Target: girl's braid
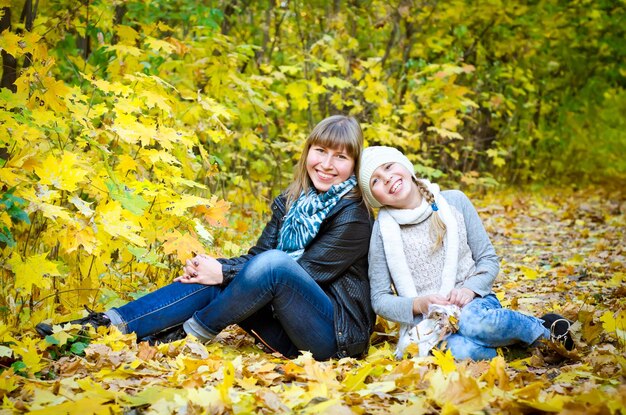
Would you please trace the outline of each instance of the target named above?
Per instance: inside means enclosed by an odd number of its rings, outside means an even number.
[[[433,247],[433,251],[444,245],[443,242],[446,230],[446,226],[440,217],[438,212],[434,210],[433,215],[432,227],[431,225],[430,230],[431,235],[435,240]],[[431,205],[435,203],[435,199],[434,195],[430,191],[423,182],[419,180],[414,177],[413,180],[423,198]]]
[[[434,199],[434,195],[431,193],[423,182],[417,179],[413,179],[416,184],[421,195],[425,198],[428,203],[432,205],[435,201]]]

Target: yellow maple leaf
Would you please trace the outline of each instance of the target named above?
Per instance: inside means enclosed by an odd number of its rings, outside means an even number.
[[[506,371],[506,362],[502,356],[497,356],[491,360],[489,366],[489,370],[481,376],[481,380],[485,380],[490,387],[497,386],[504,391],[509,389],[509,377]]]
[[[56,123],[58,124],[61,122],[56,114],[52,111],[48,109],[41,107],[37,107],[32,110],[33,119],[36,119],[38,125],[51,125]],[[33,132],[32,134],[37,134]]]
[[[70,91],[70,88],[61,80],[57,80],[51,77],[43,77],[42,82],[45,89],[42,98],[45,104],[52,110],[59,112],[66,109],[66,105],[63,99]]]
[[[456,365],[454,359],[454,357],[449,349],[444,352],[433,348],[434,363],[440,367],[444,373],[448,373],[452,372],[456,370]]]
[[[203,215],[203,217],[210,225],[215,226],[224,226],[228,223],[227,221],[226,214],[230,208],[230,203],[224,200],[219,200],[218,201],[216,197],[212,197],[210,205],[206,205],[198,206],[195,209],[196,212]]]
[[[125,174],[131,171],[137,171],[138,167],[136,160],[132,157],[126,154],[119,155],[119,161],[117,167],[116,165],[116,170],[118,170],[122,173]]]
[[[538,271],[532,268],[522,265],[519,266],[521,272],[523,273],[526,278],[526,279],[533,280],[537,279],[539,275]]]
[[[224,360],[223,373],[223,378],[222,382],[218,385],[216,387],[220,394],[221,399],[227,406],[232,404],[229,393],[232,386],[233,386],[235,378],[235,370],[233,364],[228,360]]]
[[[466,414],[475,412],[483,408],[484,404],[480,386],[477,380],[470,375],[462,372],[452,372],[447,376],[440,371],[437,371],[429,377],[430,387],[427,393],[440,405],[442,414]]]
[[[626,342],[626,309],[622,309],[615,313],[607,311],[602,315],[600,319],[602,323],[603,328],[608,332],[615,332],[617,336],[623,343]]]
[[[76,154],[71,152],[64,152],[60,158],[53,154],[49,154],[40,166],[35,167],[35,172],[40,179],[40,184],[48,184],[62,190],[73,191],[78,189],[78,184],[87,180],[87,171],[81,168],[81,163]]]
[[[345,390],[350,392],[358,390],[364,387],[366,378],[369,376],[373,369],[372,365],[368,363],[361,368],[355,373],[351,373],[344,379],[343,383]]]
[[[93,85],[102,91],[106,93],[112,93],[119,96],[127,96],[134,92],[132,88],[119,82],[110,82],[105,80],[99,79],[92,79],[92,77],[81,73],[86,80],[90,81],[92,85]]]
[[[61,325],[54,325],[53,328],[54,331],[52,335],[53,338],[58,341],[58,346],[62,346],[68,343],[69,340],[75,339],[75,334],[73,334],[69,333],[61,328]]]
[[[237,220],[234,227],[234,230],[241,234],[242,234],[248,231],[249,227],[249,226],[248,222],[241,220]]]
[[[366,87],[364,91],[363,96],[367,102],[376,104],[380,104],[386,101],[387,97],[387,87],[382,83],[375,80],[368,76],[366,79]]]
[[[64,226],[62,232],[59,233],[58,238],[61,247],[64,252],[69,253],[76,251],[81,245],[87,254],[98,254],[100,251],[100,243],[96,237],[92,227],[88,226],[87,222],[82,220],[71,223],[67,226]]]
[[[309,100],[307,99],[308,89],[306,82],[297,81],[290,84],[286,87],[285,92],[292,98],[292,102],[297,110],[304,110],[308,108],[309,104]]]
[[[202,205],[210,205],[212,204],[211,200],[193,195],[182,194],[179,200],[177,200],[170,202],[164,207],[164,211],[171,215],[178,216],[184,216],[188,214],[187,209],[191,207]]]
[[[14,169],[5,167],[5,168],[0,169],[0,181],[10,187],[15,186],[27,180],[22,169]]]
[[[12,222],[11,217],[7,212],[3,211],[1,212],[0,213],[0,223],[6,226],[6,227],[10,227],[12,226]]]
[[[176,253],[178,259],[183,263],[188,259],[191,259],[195,253],[203,253],[205,250],[203,245],[193,236],[187,233],[183,235],[178,230],[174,230],[166,236],[166,239],[162,246],[165,254],[169,254]]]
[[[125,219],[122,214],[122,208],[119,202],[115,201],[112,201],[103,206],[98,206],[96,213],[96,222],[100,228],[113,237],[121,237],[138,246],[145,246],[146,244],[145,239],[139,235],[141,227],[137,224]]]
[[[558,395],[552,395],[552,394],[541,399],[533,400],[527,400],[519,399],[518,402],[525,405],[529,407],[537,410],[542,413],[559,413],[563,410],[564,406],[571,398],[566,396]]]
[[[29,209],[34,209],[34,210],[42,212],[43,216],[54,221],[71,222],[73,220],[68,210],[60,206],[54,205],[49,203],[33,201],[31,199]]]
[[[145,44],[151,49],[157,51],[161,50],[166,53],[172,53],[176,49],[173,45],[166,41],[157,39],[150,36],[146,36],[144,40]]]
[[[154,108],[155,106],[164,111],[169,113],[172,109],[167,96],[156,92],[146,90],[141,93],[141,95],[145,100],[146,106],[149,108]]]
[[[75,195],[71,197],[69,201],[77,208],[77,210],[87,218],[89,218],[93,216],[94,212],[90,207],[90,206],[93,202],[92,203],[88,203],[83,200],[77,196]]]
[[[138,57],[144,53],[142,49],[132,46],[125,45],[119,44],[114,45],[110,45],[106,46],[106,48],[115,52],[118,57],[124,57],[127,55]]]
[[[18,376],[14,373],[12,368],[3,371],[0,375],[0,392],[6,394],[10,393],[18,388],[21,383],[20,380],[23,380],[22,376]]]
[[[323,85],[331,87],[336,87],[339,89],[344,89],[352,87],[352,83],[343,79],[336,77],[332,76],[334,77],[323,78],[322,81]]]
[[[38,345],[44,340],[39,339],[35,339],[25,336],[20,339],[12,339],[16,346],[11,346],[15,355],[20,356],[22,361],[26,366],[27,369],[32,373],[38,372],[49,363],[42,361],[42,356],[40,353]]]
[[[107,404],[106,402],[110,400],[104,397],[92,396],[86,396],[74,400],[70,400],[56,405],[51,405],[40,409],[29,411],[30,414],[37,415],[56,415],[60,414],[77,415],[103,415],[122,412],[120,406],[113,403]]]
[[[15,275],[15,288],[24,288],[30,291],[33,286],[45,289],[51,288],[51,280],[45,276],[60,276],[61,274],[56,264],[46,259],[48,252],[28,257],[24,262],[17,254],[7,261]]]
[[[136,30],[129,26],[120,24],[115,26],[115,30],[119,38],[119,43],[124,44],[130,45],[134,45],[136,41],[139,36],[139,34]]]
[[[21,36],[15,34],[7,29],[0,36],[0,48],[5,51],[9,54],[17,57],[25,52],[24,51],[25,44]]]

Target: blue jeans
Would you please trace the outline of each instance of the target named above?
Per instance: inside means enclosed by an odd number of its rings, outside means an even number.
[[[226,287],[174,282],[123,306],[106,311],[112,322],[124,332],[135,332],[139,339],[183,323],[188,332],[189,322],[194,335],[202,340],[209,340],[229,325],[237,324],[264,344],[288,357],[296,356],[300,350],[308,350],[319,360],[328,359],[338,352],[335,335],[333,303],[311,276],[292,258],[282,251],[272,250],[254,256]]]
[[[455,358],[479,360],[491,359],[497,355],[496,348],[517,343],[522,343],[526,345],[531,345],[542,338],[549,339],[550,333],[548,329],[544,327],[540,319],[511,310],[503,308],[495,295],[491,294],[484,297],[478,297],[462,308],[459,320],[459,331],[451,335],[445,340],[447,347]]]

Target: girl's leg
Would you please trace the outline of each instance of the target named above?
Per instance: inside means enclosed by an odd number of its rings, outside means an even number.
[[[491,294],[485,297],[475,299],[462,309],[459,321],[459,329],[458,334],[463,336],[478,344],[489,347],[498,347],[505,346],[520,342],[526,345],[530,345],[543,338],[550,339],[549,330],[544,327],[540,319],[511,310],[502,308],[495,295]]]
[[[298,263],[282,251],[272,250],[261,253],[252,258],[217,298],[204,308],[194,313],[192,318],[185,323],[185,331],[204,340],[210,340],[228,325],[239,323],[250,318],[266,306],[271,305],[275,318],[298,350],[310,350],[316,359],[326,359],[336,354],[337,350],[334,326],[334,309],[332,303],[324,291]],[[273,320],[261,319],[255,325],[260,331],[263,327],[270,333],[277,334]],[[272,348],[280,349],[269,336],[265,339]]]
[[[124,333],[136,332],[138,339],[154,334],[174,326],[179,325],[192,316],[195,311],[204,307],[214,299],[222,291],[222,287],[197,284],[186,284],[178,282],[174,282],[127,304],[121,307],[109,310],[105,313],[110,319],[112,324],[116,326]]]
[[[497,356],[496,348],[486,346],[479,344],[464,336],[457,333],[454,333],[446,338],[445,342],[447,347],[455,358],[460,360],[463,359],[471,359],[475,361],[482,360],[489,360]]]

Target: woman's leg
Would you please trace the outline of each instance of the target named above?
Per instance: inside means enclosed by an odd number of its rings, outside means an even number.
[[[463,336],[478,344],[489,347],[498,347],[505,346],[520,342],[526,345],[530,345],[543,338],[550,339],[549,330],[544,327],[540,319],[511,310],[502,308],[495,295],[491,294],[485,297],[475,299],[463,308],[459,320],[459,329],[458,334]]]
[[[296,357],[299,353],[298,347],[292,342],[287,333],[275,316],[271,305],[267,305],[251,316],[239,323],[239,326],[267,347],[282,354],[284,356],[290,358]]]
[[[334,326],[334,309],[332,303],[326,294],[305,270],[294,260],[282,251],[270,250],[253,257],[215,300],[202,309],[194,313],[192,318],[185,323],[185,331],[205,340],[211,339],[227,326],[247,320],[266,306],[271,306],[275,318],[298,350],[310,350],[316,359],[326,359],[336,354],[337,350]],[[264,326],[267,332],[277,334],[274,319],[262,318],[254,324],[260,331]],[[280,350],[279,345],[272,344],[272,336],[263,339],[273,348]]]
[[[105,313],[110,319],[112,324],[116,326],[124,333],[135,332],[138,339],[154,334],[174,326],[179,325],[192,316],[194,312],[206,306],[222,291],[222,287],[197,284],[186,284],[178,282],[174,282],[127,304],[121,307],[109,310]]]

